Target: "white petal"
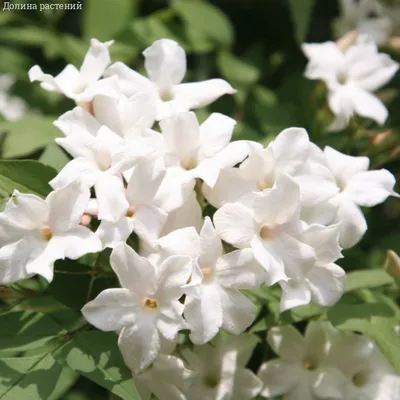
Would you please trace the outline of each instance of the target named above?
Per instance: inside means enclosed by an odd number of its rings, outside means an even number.
[[[185,255],[195,259],[200,256],[200,238],[196,230],[192,227],[186,227],[188,228],[178,229],[159,239],[158,243],[163,252],[168,255]]]
[[[328,100],[329,106],[335,116],[335,118],[331,125],[328,127],[328,131],[334,132],[344,130],[348,124],[351,118],[354,114],[354,106],[353,102],[351,98],[351,94],[344,86],[338,89],[329,93],[328,96]]]
[[[301,128],[289,128],[282,131],[274,140],[271,145],[274,157],[276,160],[276,168],[281,171],[284,171],[290,175],[294,173],[297,167],[303,164],[307,160],[309,152],[309,138],[305,129]]]
[[[65,256],[71,259],[77,259],[88,253],[94,253],[98,252],[102,250],[102,245],[100,239],[89,229],[83,226],[76,226],[76,227],[60,233],[55,236],[53,236],[52,240],[56,240],[58,242],[59,246],[64,248]]]
[[[129,207],[129,204],[125,196],[123,183],[121,178],[107,174],[103,174],[100,180],[99,178],[95,185],[95,191],[98,202],[98,219],[105,220],[112,222],[117,222],[125,213]]]
[[[110,57],[108,48],[114,41],[110,41],[103,43],[95,39],[91,39],[91,44],[89,49],[85,56],[81,67],[80,72],[82,76],[87,82],[94,81],[98,80],[101,76],[106,68],[110,63]]]
[[[344,192],[352,201],[361,206],[371,207],[381,203],[386,200],[387,197],[395,194],[393,189],[396,182],[394,177],[390,172],[385,169],[380,170],[360,172],[354,175],[349,181]]]
[[[146,158],[138,163],[133,169],[133,171],[128,183],[127,190],[127,198],[131,205],[152,205],[155,196],[164,176],[164,171],[155,167],[155,160]]]
[[[362,212],[359,207],[350,200],[344,197],[343,196],[340,200],[337,217],[340,223],[340,245],[345,249],[352,247],[360,241],[367,229],[367,224],[364,216]]]
[[[345,271],[340,267],[335,264],[326,264],[328,265],[314,267],[307,276],[308,284],[310,288],[313,301],[318,304],[324,306],[332,306],[338,301],[343,294],[346,277]]]
[[[197,345],[206,343],[212,339],[218,332],[222,324],[223,316],[223,312],[218,287],[214,285],[210,284],[208,285],[202,285],[202,291],[200,300],[192,298],[188,298],[185,303],[184,313],[188,326],[191,331],[190,336],[191,341]]]
[[[183,304],[174,299],[168,307],[162,307],[156,324],[157,328],[163,336],[163,337],[169,341],[174,341],[176,338],[179,330],[187,328],[186,324],[182,317],[183,308]]]
[[[25,245],[23,240],[6,245],[0,247],[0,284],[8,284],[16,282],[22,280],[26,279],[32,275],[26,271],[25,266],[26,262],[29,257],[29,254],[25,254],[23,253]]]
[[[265,271],[254,258],[252,249],[243,249],[239,250],[233,251],[220,257],[216,265],[216,273],[219,281],[225,288],[240,289],[251,289],[259,287],[266,280]]]
[[[243,177],[240,168],[227,168],[220,171],[218,178],[215,184],[212,188],[205,184],[203,184],[202,191],[208,202],[217,208],[220,208],[223,204],[237,201],[247,193],[257,190],[257,180],[249,181]]]
[[[156,41],[149,47],[142,52],[145,58],[145,67],[151,80],[157,84],[160,88],[167,88],[173,85],[179,84],[182,80],[186,72],[186,55],[182,47],[175,41],[168,39],[162,39]]]
[[[216,212],[213,217],[216,230],[223,240],[237,247],[241,248],[250,247],[253,238],[257,233],[257,224],[255,223],[252,211],[240,203],[227,203],[218,210]]]
[[[115,222],[116,223],[103,220],[100,224],[95,234],[100,238],[104,247],[108,247],[113,248],[121,242],[126,242],[126,241],[132,232],[134,226],[132,218],[123,216],[119,221]]]
[[[111,266],[117,275],[122,287],[127,288],[138,294],[142,294],[146,296],[155,292],[156,286],[156,272],[154,266],[145,258],[140,256],[129,246],[124,243],[121,243],[115,247],[111,254],[110,259]]]
[[[135,325],[125,327],[121,330],[118,341],[119,348],[126,364],[133,372],[138,373],[149,366],[156,358],[160,349],[160,339],[158,331],[156,328],[154,318],[150,318],[146,319],[142,317]]]
[[[272,348],[276,354],[280,356],[282,360],[289,361],[295,363],[303,360],[304,352],[304,337],[300,334],[298,330],[291,325],[282,325],[284,326],[274,327],[270,329],[267,336],[267,340],[269,344]]]
[[[91,160],[81,157],[80,157],[73,160],[66,164],[56,177],[48,183],[55,189],[59,188],[79,179],[84,183],[89,186],[93,186],[98,178],[99,171],[97,166],[95,162]]]
[[[347,379],[343,374],[343,373],[336,368],[329,366],[323,370],[323,372],[318,377],[318,379],[315,383],[314,387],[314,391],[316,395],[322,398],[328,398],[334,400],[340,400],[346,398],[346,389],[349,383]]]
[[[369,166],[369,161],[368,157],[356,157],[347,155],[340,152],[328,146],[324,147],[324,151],[329,167],[333,173],[336,179],[342,182],[342,183],[346,183],[353,175],[359,172],[368,170]]]
[[[220,296],[223,313],[223,323],[222,327],[227,331],[235,335],[239,335],[252,324],[256,316],[257,310],[257,306],[250,301],[246,296],[237,290],[221,288],[220,291]]]
[[[258,236],[254,236],[251,245],[255,259],[264,267],[267,273],[267,284],[270,285],[282,280],[287,280],[287,276],[285,272],[284,264],[281,256],[275,247],[273,243],[268,243],[262,240]]]
[[[183,293],[183,287],[188,281],[192,271],[192,261],[189,257],[181,255],[174,256],[170,256],[157,267],[157,285],[158,283],[157,295],[169,301],[173,299],[178,299]]]
[[[249,400],[255,398],[260,392],[263,386],[262,382],[253,372],[248,369],[237,369],[235,375],[235,387],[233,395],[232,400]]]
[[[131,96],[138,92],[143,91],[143,92],[156,90],[151,81],[137,72],[131,69],[127,66],[121,62],[117,62],[108,67],[104,74],[107,76],[117,76],[120,83],[121,89],[123,93],[127,96]]]
[[[14,190],[12,197],[7,203],[3,215],[5,218],[4,222],[8,221],[7,225],[12,224],[16,228],[23,230],[28,230],[42,227],[47,221],[49,212],[48,207],[45,201],[36,195],[20,193],[18,190]]]
[[[159,123],[165,140],[166,153],[175,155],[182,164],[196,162],[197,152],[200,145],[200,132],[197,118],[193,112],[184,112],[182,113],[176,114],[164,119]]]
[[[111,288],[102,291],[95,299],[89,302],[82,308],[81,312],[88,321],[97,328],[103,331],[120,331],[124,326],[133,325],[136,320],[135,311],[138,305],[128,289],[115,288]]]
[[[292,364],[283,362],[277,359],[278,360],[272,360],[262,364],[258,372],[258,376],[262,381],[264,385],[261,395],[267,397],[273,397],[278,395],[287,393],[295,385],[298,378],[298,368]]]
[[[167,219],[168,215],[164,211],[157,207],[153,206],[140,206],[137,210],[132,218],[133,220],[133,229],[139,237],[141,239],[146,241],[150,243],[155,243],[158,239],[161,231]]]
[[[279,282],[282,288],[282,292],[280,304],[280,313],[298,306],[310,304],[311,300],[311,292],[309,288],[305,282],[296,282],[292,280],[291,281],[285,282],[286,281]]]
[[[299,186],[295,183],[293,179],[288,176],[281,174],[276,181],[276,186],[269,190],[254,194],[253,203],[254,214],[259,221],[265,224],[281,224],[298,219],[300,208],[300,191]]]
[[[374,95],[368,92],[358,88],[352,88],[352,100],[354,105],[354,109],[356,113],[363,117],[370,118],[377,122],[378,124],[383,125],[388,117],[388,111],[383,103]]]
[[[219,113],[212,113],[200,127],[200,136],[202,153],[205,158],[208,158],[213,156],[227,146],[231,139],[234,128],[236,124],[236,120]]]
[[[203,226],[200,233],[200,252],[199,263],[202,265],[208,265],[206,264],[214,265],[217,259],[222,255],[223,251],[221,240],[214,228],[211,220],[209,216],[205,217]]]
[[[309,245],[315,250],[317,259],[320,264],[325,264],[333,262],[342,257],[341,250],[339,243],[339,239],[340,225],[338,224],[327,226],[312,224],[301,233],[300,240]]]
[[[48,195],[46,199],[49,209],[49,224],[56,232],[64,232],[79,225],[82,216],[89,201],[90,196],[90,192],[87,186],[83,185],[81,181],[75,181],[59,189],[55,190]]]
[[[213,79],[194,83],[186,83],[175,86],[174,90],[175,94],[175,99],[181,103],[186,104],[188,109],[191,109],[203,107],[213,102],[223,95],[226,94],[235,94],[236,92],[229,83],[221,79]]]

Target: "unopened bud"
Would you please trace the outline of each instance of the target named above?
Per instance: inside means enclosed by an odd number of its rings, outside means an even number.
[[[84,226],[88,226],[90,223],[92,219],[92,215],[88,214],[89,213],[84,213],[81,218],[80,224]]]
[[[387,252],[386,259],[384,267],[385,271],[394,279],[398,287],[400,287],[400,258],[398,254],[392,250],[388,250]]]
[[[385,139],[389,137],[392,132],[393,131],[389,129],[381,133],[374,135],[373,139],[372,140],[372,144],[374,145],[378,145],[382,143]]]
[[[345,51],[354,43],[358,36],[358,31],[354,30],[349,32],[337,40],[336,44],[343,53]]]

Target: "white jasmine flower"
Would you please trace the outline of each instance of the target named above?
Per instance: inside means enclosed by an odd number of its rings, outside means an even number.
[[[129,97],[138,92],[149,92],[153,93],[156,99],[157,120],[160,120],[175,113],[205,106],[211,103],[224,94],[233,94],[237,92],[225,81],[221,79],[213,79],[205,81],[193,83],[181,83],[186,72],[186,56],[182,47],[174,41],[169,39],[162,39],[156,41],[148,48],[143,53],[145,60],[145,67],[148,73],[149,79],[132,70],[124,64],[120,62],[115,63],[108,68],[106,74],[109,76],[117,75],[120,81],[122,92]]]
[[[302,203],[314,206],[317,203],[323,203],[337,192],[337,188],[329,170],[315,157],[310,156],[316,152],[315,145],[310,144],[307,132],[301,128],[290,128],[283,130],[264,150],[259,143],[251,143],[249,157],[241,163],[238,168],[226,168],[220,171],[219,177],[214,187],[210,188],[206,183],[203,187],[203,192],[208,201],[216,207],[221,207],[224,203],[242,200],[245,201],[245,197],[252,196],[252,192],[259,192],[273,187],[277,178],[282,174],[290,175],[299,184]]]
[[[262,382],[250,370],[245,368],[248,361],[256,344],[257,340],[252,336],[244,334],[238,337],[231,337],[225,342],[221,339],[216,342],[215,346],[208,344],[194,347],[192,351],[186,348],[182,352],[184,358],[187,362],[189,369],[196,373],[189,386],[185,391],[188,400],[249,400],[255,398],[259,393],[262,387]]]
[[[175,356],[160,354],[149,368],[140,374],[133,374],[133,378],[137,389],[142,400],[150,400],[152,393],[160,400],[187,400],[187,397],[183,394],[184,389],[188,387],[189,383],[193,376],[193,372],[187,369],[181,359]]]
[[[333,262],[342,257],[341,253],[341,249],[338,244],[339,234],[339,224],[333,225],[327,227],[317,224],[306,227],[299,236],[300,240],[309,245],[315,250],[316,256],[316,261],[315,265],[304,271],[304,275],[293,276],[289,281],[278,282],[282,288],[282,294],[280,308],[281,312],[302,305],[308,304],[311,302],[324,306],[332,306],[339,300],[344,291],[346,275],[344,270]]]
[[[385,201],[388,196],[398,196],[394,191],[395,179],[393,175],[388,171],[384,169],[372,171],[368,171],[369,165],[369,161],[368,157],[355,157],[343,154],[328,146],[324,150],[328,166],[333,174],[340,189],[340,192],[333,200],[338,206],[337,220],[340,224],[340,245],[344,248],[348,248],[354,246],[362,237],[367,229],[367,223],[359,206],[372,207]]]
[[[5,283],[11,283],[38,274],[50,282],[53,278],[53,265],[56,260],[65,258],[76,259],[88,253],[101,251],[101,243],[97,236],[87,228],[79,224],[90,196],[89,190],[77,180],[49,194],[45,200],[31,194],[24,194],[14,190],[13,196],[6,205],[4,212],[0,214],[0,282]]]
[[[23,100],[18,97],[14,96],[10,96],[8,92],[15,82],[15,78],[11,75],[7,74],[2,74],[0,77],[0,116],[9,121],[13,121],[21,119],[26,112],[26,106]]]
[[[251,248],[257,261],[264,267],[269,276],[268,283],[272,284],[282,280],[288,280],[288,277],[302,279],[305,271],[315,265],[316,257],[314,249],[309,245],[298,240],[297,236],[302,229],[302,224],[300,220],[300,191],[298,185],[288,176],[281,174],[274,187],[269,190],[254,194],[252,198],[247,201],[246,205],[239,202],[224,204],[214,215],[214,222],[217,232],[223,240],[238,248]]]
[[[321,398],[353,400],[395,400],[399,398],[400,392],[400,378],[395,372],[389,363],[372,340],[365,336],[348,333],[342,335],[332,342],[332,346],[326,361],[327,365],[325,373],[320,376],[316,384],[315,392]]]
[[[150,129],[153,125],[155,121],[155,110],[154,105],[155,101],[151,93],[145,92],[139,92],[129,98],[121,94],[118,100],[108,96],[95,96],[93,103],[93,113],[95,117],[101,124],[106,126],[119,135],[127,139],[140,135],[142,130]]]
[[[329,323],[317,321],[310,321],[307,327],[304,338],[292,325],[287,325],[273,328],[269,330],[267,340],[272,349],[280,358],[269,361],[262,364],[258,373],[258,377],[263,381],[264,385],[261,395],[269,398],[284,394],[286,400],[317,400],[314,387],[321,371],[324,371],[325,366],[324,361],[328,353],[330,345],[331,328]]]
[[[392,60],[388,55],[378,52],[376,44],[368,36],[360,35],[355,43],[346,50],[343,53],[335,42],[327,42],[320,44],[303,44],[302,48],[309,61],[306,69],[305,76],[310,79],[321,79],[325,81],[329,90],[329,105],[336,117],[330,129],[335,130],[341,130],[345,128],[353,114],[372,119],[381,125],[385,123],[388,113],[384,104],[372,93],[387,83],[394,75],[399,67],[398,63]]]
[[[338,37],[342,36],[351,31],[356,30],[360,33],[369,35],[378,45],[385,43],[389,38],[393,30],[394,21],[391,18],[391,10],[379,1],[377,0],[341,0],[340,3],[341,16],[335,22],[335,32]]]
[[[91,45],[83,61],[81,68],[78,70],[75,66],[68,64],[61,73],[55,77],[44,73],[38,65],[33,66],[29,71],[29,77],[31,82],[36,81],[41,81],[41,87],[48,91],[53,91],[62,93],[67,97],[74,100],[78,103],[83,103],[90,102],[97,95],[102,95],[115,97],[119,96],[118,78],[114,77],[103,79],[99,79],[103,74],[105,69],[110,63],[110,59],[108,47],[114,42],[111,41],[103,43],[95,39],[91,39]]]
[[[251,249],[241,249],[224,255],[220,237],[216,233],[210,218],[206,217],[199,235],[193,227],[179,229],[160,239],[159,244],[165,254],[181,254],[190,256],[195,263],[191,281],[199,286],[187,288],[184,315],[188,326],[191,331],[190,338],[194,344],[203,344],[215,337],[220,328],[237,335],[243,332],[253,321],[256,315],[256,306],[244,295],[238,289],[258,288],[265,278],[263,270],[254,259]]]
[[[157,266],[152,264],[145,258],[140,256],[130,247],[121,242],[113,251],[110,258],[111,266],[117,275],[122,288],[107,289],[100,293],[95,299],[84,306],[82,312],[86,319],[100,330],[107,331],[119,331],[118,344],[126,364],[135,374],[139,373],[149,366],[158,356],[160,349],[160,335],[171,341],[175,339],[179,330],[184,328],[185,324],[182,317],[183,305],[178,300],[183,294],[182,286],[186,283],[190,276],[191,270],[191,259],[184,256],[171,256]]]
[[[68,163],[50,183],[54,189],[79,178],[89,187],[94,187],[98,204],[98,218],[116,223],[130,207],[125,195],[122,177],[122,173],[130,168],[140,159],[150,153],[153,149],[145,144],[141,145],[138,141],[137,146],[127,146],[122,138],[103,125],[95,137],[89,133],[83,134],[79,130],[70,134],[66,137],[56,139],[57,142],[76,158]]]
[[[139,236],[139,238],[150,243],[155,243],[159,237],[161,231],[167,219],[168,214],[154,203],[154,198],[162,180],[164,175],[164,171],[156,170],[154,160],[151,158],[139,162],[134,168],[125,191],[125,195],[129,205],[124,215],[116,222],[102,221],[96,233],[101,239],[105,247],[115,247],[120,241],[125,242],[133,231]]]

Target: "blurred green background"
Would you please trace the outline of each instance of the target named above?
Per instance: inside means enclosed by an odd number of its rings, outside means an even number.
[[[220,77],[229,81],[238,90],[238,94],[221,98],[207,109],[195,112],[202,121],[212,111],[222,112],[238,120],[233,139],[249,139],[267,143],[284,128],[294,126],[306,127],[312,140],[322,147],[326,144],[353,155],[370,155],[372,167],[389,169],[400,178],[400,99],[398,92],[400,85],[400,74],[379,94],[389,108],[390,117],[385,128],[380,128],[367,121],[360,121],[362,129],[356,137],[345,132],[327,133],[326,129],[332,119],[326,104],[325,87],[320,83],[306,80],[303,76],[306,61],[299,46],[303,41],[320,42],[333,39],[332,26],[339,13],[338,0],[330,0],[130,0],[32,1],[11,1],[10,4],[38,4],[38,10],[0,9],[0,72],[15,75],[17,80],[12,89],[13,94],[20,97],[28,104],[28,114],[17,122],[0,121],[1,158],[23,158],[38,159],[58,170],[68,161],[68,156],[52,142],[59,133],[51,124],[58,116],[74,107],[73,102],[57,94],[52,94],[29,82],[26,71],[37,63],[46,72],[56,75],[69,62],[79,67],[93,37],[103,41],[114,39],[115,43],[110,49],[113,62],[121,61],[143,72],[143,59],[140,53],[155,40],[162,38],[173,38],[184,47],[188,55],[188,71],[184,79],[188,82]],[[369,229],[361,243],[355,248],[345,252],[345,258],[339,262],[347,270],[366,268],[381,268],[388,248],[400,253],[400,205],[398,200],[390,199],[383,205],[366,210]],[[68,400],[109,399],[118,398],[82,376],[62,399]],[[60,4],[81,4],[81,10],[40,10],[39,5]],[[393,131],[377,145],[373,137],[389,128]],[[385,46],[383,50],[399,61],[400,52]],[[2,200],[7,200],[9,193],[0,193]]]

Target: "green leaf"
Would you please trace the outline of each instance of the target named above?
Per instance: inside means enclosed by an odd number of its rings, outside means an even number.
[[[29,116],[17,121],[8,121],[0,122],[0,132],[6,132],[6,136],[2,148],[2,156],[5,158],[12,158],[24,156],[44,147],[49,144],[54,142],[54,139],[60,135],[58,129],[52,124],[56,117]]]
[[[400,312],[396,304],[390,299],[385,296],[367,292],[373,301],[364,304],[352,305],[344,305],[342,304],[334,306],[328,313],[328,318],[334,326],[343,331],[353,331],[362,333],[372,338],[378,345],[383,353],[393,366],[398,374],[400,371],[400,338],[396,333],[395,328],[400,318]]]
[[[53,168],[59,172],[70,160],[66,153],[55,143],[50,143],[52,144],[47,145],[44,151],[40,156],[39,161]]]
[[[189,1],[179,0],[181,1],[175,1],[172,6],[185,22],[188,30],[196,31],[198,36],[196,39],[201,36],[206,40],[224,47],[229,47],[233,42],[234,38],[234,34],[232,26],[229,20],[221,10],[211,4],[197,0]]]
[[[61,347],[55,355],[56,359],[62,364],[66,362],[72,369],[103,387],[109,390],[120,397],[125,400],[141,400],[135,388],[131,373],[124,363],[117,344],[117,335],[112,332],[87,331],[77,333],[73,338],[72,341]]]
[[[98,277],[94,281],[91,288],[90,287],[92,267],[72,260],[58,260],[55,264],[55,274],[54,278],[47,288],[47,290],[56,300],[73,309],[80,310],[87,302],[88,297],[93,298],[104,289],[117,286],[117,281],[115,277],[107,278]],[[57,273],[58,270],[62,271],[67,273]],[[70,293],[74,293],[73,297]]]
[[[28,68],[29,70],[30,63],[29,59],[23,54],[19,51],[6,47],[0,47],[0,57],[1,61],[0,70],[1,73],[8,73],[11,71],[17,76],[26,79],[27,73]]]
[[[0,193],[4,195],[6,193],[11,195],[14,189],[18,190],[25,193],[32,193],[44,197],[52,190],[48,182],[54,178],[57,173],[54,169],[39,162],[31,160],[16,161],[12,160],[0,160]]]
[[[0,351],[4,352],[23,351],[32,349],[36,349],[46,344],[58,334],[60,333],[61,329],[59,325],[53,320],[44,314],[34,312],[27,311],[23,312],[13,312],[6,314],[0,316],[0,326],[2,327],[0,331]]]
[[[393,283],[393,279],[383,270],[375,269],[377,270],[360,270],[351,272],[347,274],[347,276],[345,288],[345,292],[355,291],[356,290],[366,288],[373,288],[391,284]]]
[[[104,41],[112,40],[127,24],[131,19],[136,8],[136,0],[103,0],[99,2],[98,0],[85,0],[84,9],[84,36],[86,40],[93,38]]]
[[[217,62],[220,69],[223,77],[233,84],[235,85],[244,86],[248,91],[250,88],[250,86],[257,82],[260,76],[260,72],[257,67],[244,61],[240,58],[227,51],[221,51],[218,55]]]
[[[13,357],[0,359],[0,399],[5,400],[17,400],[21,399],[38,400],[57,400],[74,384],[78,376],[77,373],[67,366],[63,366],[56,362],[52,355],[53,348],[45,353],[27,357]]]
[[[309,24],[310,23],[315,0],[289,0],[289,4],[295,29],[296,40],[300,44],[304,43],[306,36],[308,32]]]

